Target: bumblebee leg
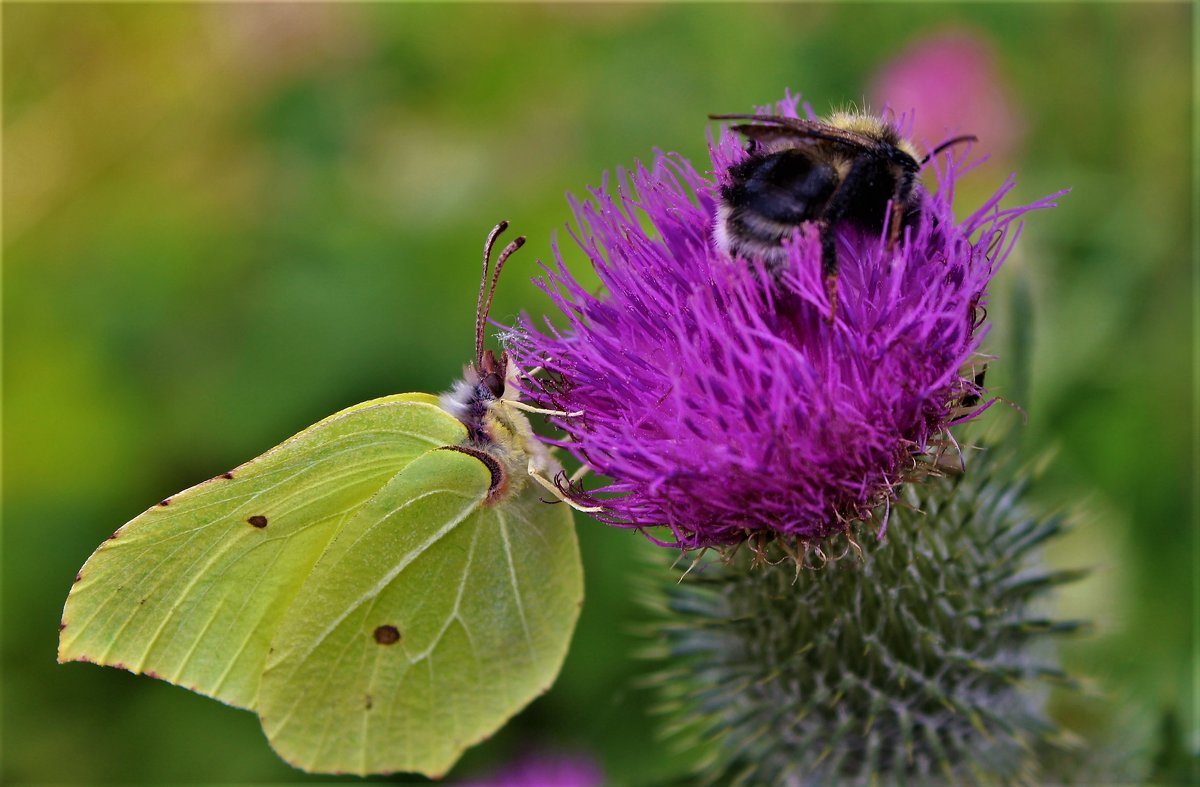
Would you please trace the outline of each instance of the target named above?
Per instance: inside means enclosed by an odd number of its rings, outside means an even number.
[[[895,189],[891,198],[891,214],[889,226],[889,237],[887,251],[891,252],[899,241],[906,226],[916,226],[919,219],[919,198],[914,192],[916,181],[914,173],[906,173],[897,179]]]
[[[833,223],[827,220],[822,220],[819,224],[822,255],[822,274],[825,291],[830,304],[830,310],[828,320],[831,324],[836,317],[838,264],[836,248],[836,240]]]
[[[823,271],[826,291],[831,301],[830,322],[834,318],[836,311],[836,288],[838,269],[835,228],[844,224],[849,224],[868,230],[881,231],[885,215],[887,201],[904,202],[895,196],[904,194],[887,162],[873,156],[864,156],[855,159],[841,180],[825,207],[821,217],[822,232]],[[892,221],[893,229],[898,229],[899,221]]]
[[[887,251],[890,253],[898,242],[901,234],[904,215],[903,204],[899,194],[899,189],[897,189],[897,194],[893,199],[891,205],[891,213],[889,221],[889,233]]]

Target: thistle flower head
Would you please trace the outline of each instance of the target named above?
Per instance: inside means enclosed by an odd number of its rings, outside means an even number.
[[[980,345],[987,285],[1017,237],[1015,218],[1047,201],[1007,210],[998,206],[1012,181],[962,222],[950,209],[956,180],[964,173],[961,154],[934,161],[937,191],[919,193],[920,213],[894,246],[881,234],[839,225],[835,233],[838,262],[836,317],[823,276],[821,242],[816,225],[804,224],[783,242],[787,257],[780,264],[729,258],[714,241],[720,185],[748,154],[735,133],[724,129],[710,145],[716,180],[704,177],[678,155],[662,155],[591,190],[589,201],[572,201],[578,228],[571,231],[603,285],[593,294],[567,269],[557,245],[542,284],[569,323],[563,330],[525,318],[510,337],[509,351],[523,368],[542,367],[546,374],[521,380],[522,391],[544,407],[581,416],[554,419],[568,437],[561,444],[611,483],[593,491],[569,490],[580,502],[604,507],[599,518],[613,525],[643,529],[664,526],[652,539],[661,544],[689,548],[734,544],[755,536],[807,541],[843,531],[892,496],[951,422],[968,415],[964,402],[980,395],[970,364]],[[790,97],[778,105],[775,114],[797,118],[797,100]]]

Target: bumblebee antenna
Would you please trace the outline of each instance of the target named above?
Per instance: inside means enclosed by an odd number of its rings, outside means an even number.
[[[934,156],[951,146],[965,142],[977,142],[978,138],[974,135],[963,135],[953,138],[942,143],[936,147],[919,162],[919,166],[923,166]]]
[[[524,245],[526,238],[520,235],[507,245],[501,252],[491,273],[489,287],[489,270],[491,266],[491,258],[497,238],[508,228],[508,221],[501,221],[488,234],[484,248],[482,273],[477,301],[476,315],[475,358],[477,369],[482,366],[485,325],[492,303],[500,274],[505,263],[510,256]]]

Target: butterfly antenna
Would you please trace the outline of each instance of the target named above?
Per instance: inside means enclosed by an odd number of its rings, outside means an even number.
[[[489,277],[489,271],[492,252],[497,239],[508,227],[508,221],[501,221],[490,231],[485,242],[483,258],[483,265],[477,302],[475,327],[476,331],[475,340],[475,361],[478,368],[482,363],[482,358],[487,311],[490,307],[491,301],[491,293],[487,298],[487,307],[485,307],[485,294]],[[502,252],[501,260],[497,265],[497,277],[505,256]],[[495,280],[493,277],[492,286],[492,294],[495,288]]]
[[[482,320],[486,321],[491,307],[498,281],[505,263],[511,255],[521,248],[526,241],[526,236],[518,236],[501,251],[495,265],[492,275],[488,295],[482,311]],[[482,342],[483,326],[482,321],[478,330],[479,341]]]
[[[974,135],[963,135],[953,138],[942,143],[935,148],[922,159],[919,165],[923,166],[934,156],[951,146],[965,142],[977,142],[978,138]]]

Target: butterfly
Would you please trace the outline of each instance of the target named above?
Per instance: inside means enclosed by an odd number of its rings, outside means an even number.
[[[544,501],[542,488],[554,489],[558,463],[535,437],[517,396],[514,364],[483,347],[487,315],[503,264],[525,241],[519,237],[501,250],[487,287],[493,248],[508,222],[500,222],[487,237],[476,317],[475,358],[449,394],[404,393],[367,401],[331,415],[249,462],[161,501],[114,532],[83,565],[65,603],[57,660],[93,662],[148,675],[257,713],[270,744],[283,759],[304,771],[359,774],[417,772],[436,777],[445,773],[467,747],[488,737],[553,683],[562,665],[582,603],[582,567],[570,509]]]

